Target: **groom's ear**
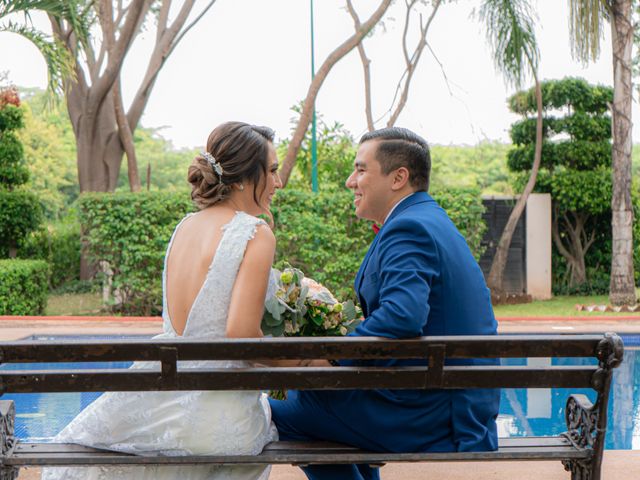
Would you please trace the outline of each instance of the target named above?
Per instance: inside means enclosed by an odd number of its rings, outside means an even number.
[[[392,188],[393,191],[398,191],[403,189],[409,182],[409,170],[405,167],[400,167],[392,173],[393,177]]]

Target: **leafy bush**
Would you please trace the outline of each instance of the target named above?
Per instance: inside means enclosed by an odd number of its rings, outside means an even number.
[[[566,78],[541,82],[544,110],[544,135],[541,164],[534,191],[550,194],[553,202],[553,275],[554,291],[558,293],[577,293],[600,292],[607,282],[611,251],[610,233],[611,211],[611,122],[606,105],[614,99],[611,87],[594,86],[581,79]],[[536,110],[533,89],[515,94],[508,102],[513,112],[531,115],[512,125],[511,136],[515,145],[508,155],[508,168],[515,173],[514,182],[521,189],[528,178],[535,150],[535,119],[531,116]],[[562,116],[550,116],[551,109],[561,110]]]
[[[80,227],[77,218],[74,216],[64,221],[52,223],[31,233],[26,239],[23,245],[18,251],[18,258],[28,258],[45,260],[51,265],[50,287],[55,290],[63,285],[79,281],[81,244],[80,239]]]
[[[29,179],[29,174],[24,158],[23,146],[16,134],[16,130],[23,127],[23,112],[20,107],[19,98],[14,88],[2,88],[0,92],[0,255],[13,257],[17,248],[22,242],[27,234],[38,227],[42,221],[42,208],[36,196],[20,188]]]
[[[446,212],[466,240],[475,259],[479,260],[484,250],[481,246],[482,239],[487,227],[486,223],[482,220],[482,216],[485,210],[481,199],[480,190],[475,188],[450,188],[445,190],[439,190],[433,193],[433,197]]]
[[[345,192],[344,183],[353,169],[353,163],[356,153],[357,147],[351,134],[338,121],[331,124],[326,122],[321,114],[317,114],[317,159],[318,187],[319,191]],[[295,167],[289,180],[288,187],[294,190],[310,191],[312,184],[312,136],[311,129],[307,129],[296,158]],[[278,146],[278,154],[280,158],[284,158],[290,140],[284,140]],[[301,104],[292,108],[296,115],[291,121],[294,128],[301,110]]]
[[[112,273],[112,286],[115,296],[119,301],[111,306],[111,310],[128,314],[150,315],[160,313],[162,306],[162,287],[161,276],[165,251],[173,229],[179,220],[188,212],[194,210],[187,192],[175,193],[152,193],[84,194],[79,197],[80,222],[84,229],[91,258],[96,262],[106,261]]]
[[[20,247],[29,233],[39,227],[43,218],[41,205],[37,196],[31,192],[22,190],[7,191],[0,186],[0,256],[6,257],[11,249]]]
[[[35,315],[43,313],[47,302],[49,267],[46,262],[39,260],[0,260],[0,315]]]
[[[592,112],[599,115],[608,111],[613,95],[613,89],[608,86],[595,86],[591,85],[583,79],[570,77],[559,80],[547,80],[543,82],[542,97],[545,108],[554,108],[559,109],[568,106],[574,111]],[[535,90],[532,88],[528,90],[519,92],[509,98],[508,103],[510,110],[518,114],[532,114],[537,111],[535,95]]]
[[[374,235],[370,222],[358,220],[353,213],[353,195],[347,191],[329,193],[321,192],[317,194],[292,190],[283,190],[276,195],[272,208],[276,227],[275,231],[277,243],[276,267],[283,269],[287,263],[302,270],[306,275],[323,284],[341,299],[354,298],[352,284],[360,264]]]
[[[186,192],[178,193],[153,192],[133,194],[87,194],[80,197],[79,203],[81,223],[84,227],[91,257],[97,262],[107,261],[112,272],[112,286],[115,296],[122,300],[111,305],[112,310],[130,314],[151,315],[161,312],[162,285],[161,277],[166,247],[174,227],[180,219],[193,208]],[[360,264],[374,235],[370,222],[358,220],[353,214],[353,196],[347,191],[318,193],[284,190],[276,195],[272,206],[277,240],[276,267],[283,268],[287,263],[304,271],[310,277],[324,284],[341,299],[354,298],[352,284]],[[481,220],[483,209],[477,189],[443,191],[436,195],[469,242],[477,257],[484,224]]]
[[[611,144],[609,140],[594,141],[580,140],[568,140],[554,143],[547,141],[543,143],[541,162],[541,169],[548,169],[552,170],[560,166],[576,170],[581,170],[602,167],[611,168]],[[533,163],[535,143],[516,146],[509,151],[507,165],[510,170],[517,171],[530,170]]]
[[[10,189],[15,186],[24,184],[28,179],[29,174],[23,158],[23,147],[15,132],[15,131],[23,126],[23,111],[18,107],[11,104],[6,104],[0,110],[0,184]]]

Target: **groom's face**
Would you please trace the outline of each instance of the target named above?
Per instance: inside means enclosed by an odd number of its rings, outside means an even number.
[[[346,186],[354,192],[354,199],[356,217],[372,220],[380,224],[383,223],[394,202],[393,181],[393,174],[385,175],[382,171],[381,166],[376,157],[378,142],[374,140],[370,140],[361,144],[356,155],[353,171],[346,181]]]

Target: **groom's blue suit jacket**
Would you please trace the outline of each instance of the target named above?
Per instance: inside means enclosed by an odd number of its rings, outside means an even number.
[[[355,289],[366,318],[352,335],[397,338],[436,335],[495,335],[497,326],[490,301],[490,295],[481,271],[466,242],[442,208],[426,192],[417,192],[399,203],[375,237],[355,279]],[[334,392],[322,399],[331,403],[328,408],[363,435],[378,442],[381,450],[448,451],[493,450],[497,448],[496,418],[499,405],[499,389],[474,390],[389,390]],[[377,365],[421,364],[427,361],[398,361],[372,362]],[[493,364],[493,361],[465,360],[457,363],[474,364]],[[354,362],[341,361],[346,365]]]

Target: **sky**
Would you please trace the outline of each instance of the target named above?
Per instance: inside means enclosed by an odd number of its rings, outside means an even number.
[[[273,127],[279,139],[289,137],[291,128],[292,107],[304,98],[311,79],[309,9],[309,0],[218,0],[209,12],[185,37],[168,60],[160,74],[141,122],[142,126],[156,128],[177,147],[201,147],[214,126],[228,120],[239,120]],[[442,6],[433,21],[427,40],[435,56],[426,49],[414,76],[408,102],[396,125],[412,129],[434,144],[474,144],[487,140],[509,142],[509,125],[519,118],[507,110],[506,99],[515,92],[495,70],[482,27],[471,15],[479,0],[460,0]],[[547,80],[577,75],[593,83],[612,85],[610,34],[606,31],[598,62],[585,66],[573,60],[570,53],[567,0],[531,0],[538,15],[536,32],[541,54],[539,77]],[[327,123],[340,122],[357,138],[366,131],[363,73],[358,53],[354,49],[333,68],[318,95],[315,107]],[[388,11],[383,23],[364,42],[371,62],[374,118],[382,117],[389,107],[399,78],[403,71],[401,36],[404,2],[398,0]],[[45,88],[47,80],[45,64],[38,52],[29,42],[13,34],[0,33],[0,71],[8,71],[10,81],[19,86]],[[316,70],[333,49],[353,33],[353,24],[342,0],[314,0]],[[152,44],[154,31],[141,34],[125,60],[122,71],[124,103],[131,100],[143,74]],[[353,0],[361,19],[367,18],[380,0]],[[46,18],[33,14],[34,25],[48,29]],[[640,138],[640,128],[634,125],[633,138]],[[634,101],[633,116],[638,117],[638,105]],[[195,6],[201,8],[207,2],[199,0]],[[384,119],[375,126],[385,126]]]

